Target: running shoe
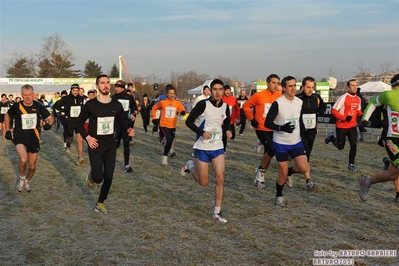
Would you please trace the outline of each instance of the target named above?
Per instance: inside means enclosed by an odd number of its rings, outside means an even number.
[[[194,155],[194,151],[191,155],[192,158],[196,158],[195,153]]]
[[[133,172],[133,171],[132,167],[128,166],[126,168],[125,166],[124,172],[126,173]]]
[[[168,157],[166,156],[162,156],[162,165],[168,165]]]
[[[66,147],[65,149],[66,153],[70,153],[71,150],[70,147]]]
[[[185,165],[181,168],[181,174],[182,176],[186,176],[186,173],[190,173],[192,168],[194,167],[194,163],[193,160],[188,160]]]
[[[317,185],[310,179],[306,181],[306,188],[310,191],[311,191],[317,187]]]
[[[22,179],[21,177],[19,180],[19,185],[18,183],[17,188],[18,192],[22,192],[24,188],[25,184],[25,178]]]
[[[80,166],[84,164],[85,160],[81,157],[79,157],[77,162],[76,165]]]
[[[293,186],[294,181],[293,180],[293,175],[289,176],[287,176],[286,181],[285,183],[288,188],[292,188]]]
[[[359,196],[361,200],[366,201],[367,201],[368,194],[369,188],[366,183],[366,180],[369,179],[365,176],[360,176],[359,179],[359,185],[360,187],[359,192]]]
[[[213,215],[213,219],[221,223],[226,223],[228,222],[227,219],[226,219],[223,217],[221,212],[217,213],[219,214],[214,213]]]
[[[397,203],[399,203],[399,196],[396,196],[395,201]]]
[[[356,172],[358,171],[356,167],[355,168],[354,164],[349,164],[348,166],[348,170],[349,170],[355,173]]]
[[[285,201],[283,196],[279,196],[275,198],[275,205],[282,207],[285,206]]]
[[[390,159],[388,157],[384,157],[383,160],[384,165],[384,169],[382,170],[388,170],[390,162]]]
[[[31,192],[30,181],[27,181],[26,179],[25,184],[25,191],[27,192]]]
[[[105,205],[106,204],[100,203],[97,202],[94,210],[99,213],[101,213],[106,214],[108,210],[107,209]]]
[[[65,141],[64,144],[63,148],[66,149],[67,147],[67,145]]]
[[[130,141],[129,144],[129,146],[134,146],[134,142],[132,141]]]
[[[89,172],[89,173],[86,178],[86,183],[89,188],[93,188],[94,186],[94,180],[92,178],[92,173],[91,168]]]
[[[332,132],[328,132],[330,133],[326,136],[325,141],[326,144],[330,144],[328,143],[330,142],[332,137],[334,137],[334,133],[331,131]]]
[[[256,175],[256,180],[263,182],[265,181],[265,169],[260,169],[259,167],[255,169]]]
[[[261,189],[265,189],[266,187],[264,182],[261,182],[257,180],[256,179],[255,177],[254,181],[254,185],[259,188]]]
[[[170,149],[169,153],[168,154],[169,157],[173,157],[177,155],[176,154],[174,150],[175,149]]]

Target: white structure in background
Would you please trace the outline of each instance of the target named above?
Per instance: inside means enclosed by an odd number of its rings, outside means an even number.
[[[210,88],[211,81],[212,83],[213,79],[209,80],[206,80],[203,84],[192,89],[188,90],[188,95],[192,95],[194,99],[197,96],[202,94],[203,87],[206,85],[208,85]],[[232,96],[235,96],[235,91],[234,87],[231,87]]]

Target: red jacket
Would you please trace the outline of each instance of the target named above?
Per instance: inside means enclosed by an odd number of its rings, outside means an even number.
[[[239,119],[240,117],[240,108],[238,104],[237,100],[235,97],[231,96],[225,97],[227,96],[222,96],[222,100],[229,106],[230,114],[230,124],[234,124],[236,119]]]

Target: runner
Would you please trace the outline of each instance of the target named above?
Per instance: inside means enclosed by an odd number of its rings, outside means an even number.
[[[248,97],[246,96],[246,92],[245,90],[241,90],[240,94],[241,95],[237,97],[237,101],[240,107],[240,120],[239,124],[240,126],[239,135],[242,136],[244,131],[246,127],[246,117],[244,112],[242,108],[244,103],[245,103],[247,99],[248,101]]]
[[[1,96],[0,107],[0,131],[3,131],[3,126],[5,115],[9,109],[10,107],[10,103],[7,98],[6,94],[2,94]]]
[[[96,87],[99,92],[97,98],[87,101],[83,107],[78,120],[76,129],[88,143],[88,151],[91,169],[86,179],[86,183],[88,187],[93,188],[95,183],[103,183],[101,187],[100,194],[95,207],[95,211],[106,214],[108,211],[104,203],[107,198],[112,183],[116,160],[116,148],[114,135],[115,133],[115,123],[131,137],[135,135],[133,128],[127,128],[127,119],[122,105],[116,100],[111,98],[110,93],[111,86],[109,77],[105,73],[96,78]],[[87,119],[90,120],[88,133],[84,128],[84,124]]]
[[[168,155],[172,147],[172,143],[174,142],[176,129],[177,119],[177,115],[178,111],[183,117],[185,114],[185,109],[181,102],[175,99],[176,95],[176,91],[172,84],[168,84],[165,89],[166,93],[167,99],[161,100],[152,107],[152,119],[156,119],[156,110],[161,109],[159,127],[166,139],[166,142],[162,158],[162,165],[168,165]]]
[[[260,166],[256,170],[256,176],[254,180],[255,186],[262,189],[266,189],[265,182],[265,172],[269,166],[271,158],[275,155],[273,143],[273,130],[266,127],[265,122],[266,116],[272,103],[278,98],[282,96],[281,92],[276,92],[280,80],[279,76],[275,74],[272,74],[267,77],[267,89],[263,91],[254,94],[243,104],[243,109],[247,119],[251,121],[251,125],[254,129],[259,140],[264,147],[264,154]],[[253,107],[253,113],[251,110]]]
[[[336,148],[340,150],[344,149],[345,145],[346,138],[347,136],[349,141],[350,147],[349,156],[349,160],[347,168],[353,172],[357,172],[358,170],[354,164],[357,151],[358,132],[357,131],[357,118],[363,114],[361,110],[361,99],[356,95],[357,91],[357,81],[354,79],[352,79],[347,82],[347,86],[348,92],[339,97],[337,101],[333,105],[331,113],[336,119],[336,133],[337,137],[335,139],[334,133],[330,132],[325,139],[326,144],[332,142]]]
[[[301,113],[303,123],[305,127],[301,127],[300,132],[302,143],[305,149],[308,163],[310,159],[310,155],[313,148],[314,141],[316,137],[317,131],[317,116],[324,113],[324,102],[320,96],[314,93],[315,87],[315,81],[313,77],[306,76],[302,81],[302,92],[296,96],[303,101]],[[315,189],[316,185],[310,178],[310,165],[308,171],[304,173],[304,177],[306,180],[306,188],[309,190]],[[293,179],[292,175],[295,173],[293,167],[289,167],[286,185],[289,187],[293,187]]]
[[[365,127],[368,123],[368,120],[377,106],[386,105],[387,109],[387,114],[388,128],[385,146],[390,162],[389,166],[387,171],[383,171],[370,178],[363,176],[359,176],[359,184],[360,188],[359,193],[361,200],[366,201],[368,197],[369,188],[374,184],[382,182],[393,181],[398,182],[399,175],[399,171],[398,167],[399,163],[399,156],[398,152],[399,148],[399,129],[398,125],[399,113],[399,73],[391,79],[391,84],[392,90],[382,92],[375,98],[370,101],[366,108],[360,125],[358,130],[366,131]]]
[[[45,121],[43,125],[43,130],[49,130],[54,122],[54,119],[45,107],[39,103],[33,100],[34,96],[34,90],[32,86],[27,84],[21,87],[21,94],[23,101],[14,104],[5,115],[3,139],[13,140],[19,159],[18,167],[19,173],[19,181],[16,189],[21,193],[24,189],[27,193],[31,191],[30,183],[36,170],[38,158],[38,153],[40,149],[40,126],[39,122],[41,119]],[[14,126],[13,138],[10,130],[10,122],[14,120]]]
[[[224,182],[225,160],[222,137],[224,131],[226,132],[227,138],[231,138],[229,109],[226,103],[221,100],[224,93],[223,83],[220,79],[216,79],[211,82],[211,98],[198,102],[187,118],[186,125],[198,135],[193,147],[195,151],[196,159],[196,167],[192,160],[187,161],[180,172],[184,177],[187,173],[191,173],[196,181],[202,186],[206,186],[209,182],[209,163],[211,163],[215,174],[216,183],[215,192],[215,207],[213,217],[217,222],[226,223],[227,219],[222,216],[221,209],[224,191]]]
[[[232,135],[233,136],[229,139],[234,139],[235,137],[235,124],[240,122],[240,108],[238,104],[237,99],[233,96],[231,96],[231,88],[228,84],[224,85],[224,94],[222,98],[223,102],[224,102],[228,105],[230,113],[230,128]],[[225,156],[227,156],[226,150],[227,146],[227,137],[225,133],[223,135],[223,144],[224,148]]]
[[[276,182],[276,191],[275,205],[282,207],[285,205],[285,201],[282,192],[288,174],[289,156],[295,161],[295,165],[293,167],[294,172],[305,173],[308,171],[308,164],[305,150],[301,140],[300,129],[303,125],[303,121],[300,119],[300,115],[303,103],[298,97],[295,97],[296,91],[296,82],[295,78],[291,76],[286,76],[281,82],[284,92],[283,96],[277,99],[271,106],[266,118],[266,127],[274,130],[273,139],[276,157],[279,167],[279,173]]]

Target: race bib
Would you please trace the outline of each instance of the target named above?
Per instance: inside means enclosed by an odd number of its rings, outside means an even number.
[[[109,135],[114,133],[114,118],[113,116],[111,117],[99,117],[97,120],[97,135]]]
[[[263,117],[266,118],[267,115],[271,106],[271,103],[266,103],[265,102],[264,107]]]
[[[9,107],[1,107],[1,109],[0,113],[2,114],[6,114],[9,109]]]
[[[81,106],[71,106],[70,111],[70,117],[78,117],[80,113],[81,109]]]
[[[289,116],[291,117],[284,117],[284,124],[291,122],[291,126],[292,125],[296,127],[300,126],[299,125],[299,117],[295,116],[296,117],[292,116]]]
[[[22,129],[24,130],[28,130],[33,129],[36,127],[37,123],[37,114],[35,113],[33,114],[21,114]]]
[[[391,127],[392,135],[397,135],[395,136],[399,135],[399,112],[393,111],[391,111]]]
[[[204,132],[205,131],[211,134],[209,141],[204,139],[204,143],[215,143],[216,141],[220,141],[222,138],[222,132],[220,128],[204,128]]]
[[[302,119],[303,117],[303,122],[306,129],[314,129],[316,126],[316,114],[303,114]]]
[[[122,104],[123,108],[123,109],[125,112],[129,110],[129,100],[125,99],[118,99],[118,101]]]
[[[176,115],[176,107],[170,106],[168,107],[166,107],[165,110],[165,117],[168,118],[174,118]]]

